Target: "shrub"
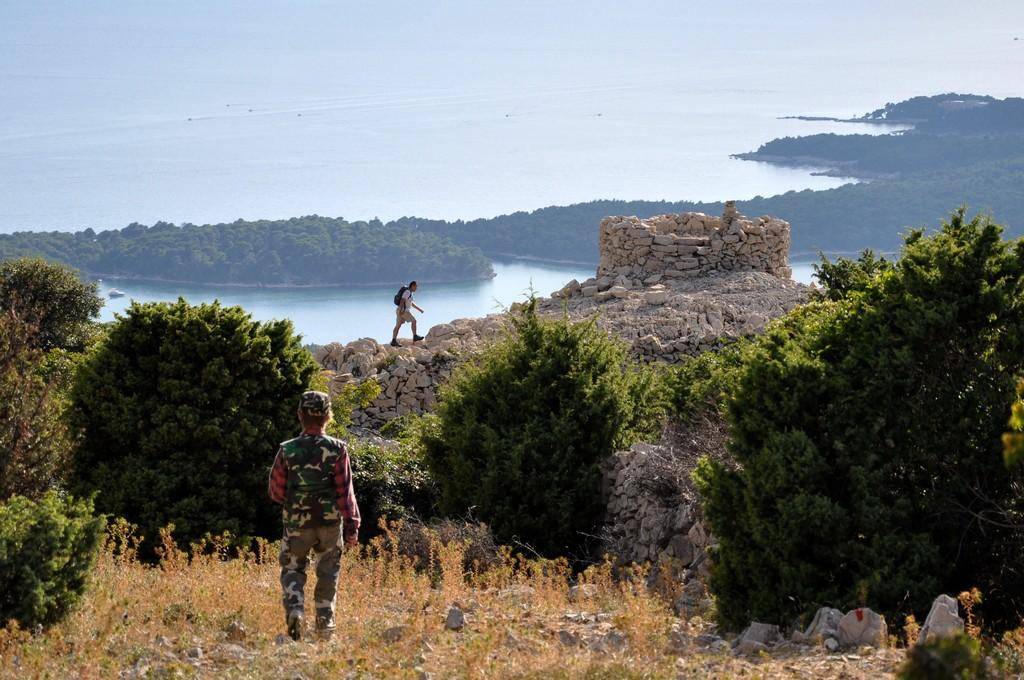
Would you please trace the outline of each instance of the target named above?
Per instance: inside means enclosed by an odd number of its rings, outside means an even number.
[[[953,637],[937,639],[924,644],[911,647],[906,660],[897,673],[898,680],[984,680],[992,678],[1002,677],[984,657],[980,641],[962,634]]]
[[[1010,431],[1003,434],[1003,450],[1005,462],[1008,467],[1024,464],[1024,381],[1020,381],[1017,388],[1017,398],[1011,406],[1010,418],[1009,423]]]
[[[332,409],[334,417],[329,430],[333,436],[344,438],[345,434],[352,423],[353,412],[357,409],[368,407],[380,394],[382,390],[380,383],[373,379],[369,379],[358,383],[347,383],[332,398]],[[323,386],[314,388],[325,392],[329,391],[322,374],[313,384],[323,381]]]
[[[88,574],[95,560],[103,533],[104,520],[93,516],[91,501],[62,498],[51,490],[36,501],[19,496],[13,497],[0,506],[0,620],[15,619],[22,628],[55,623],[71,610],[85,589]]]
[[[815,276],[824,288],[823,297],[833,301],[842,299],[854,292],[869,287],[875,277],[893,268],[892,264],[883,257],[876,256],[872,249],[867,249],[855,260],[840,258],[833,262],[824,257],[821,263],[814,265]]]
[[[364,537],[369,538],[379,534],[381,520],[398,520],[409,517],[429,514],[435,502],[435,487],[426,465],[414,448],[405,443],[386,445],[354,442],[349,448],[354,486],[360,509],[362,523],[360,532]]]
[[[723,621],[738,628],[753,619],[783,623],[825,605],[843,608],[868,605],[896,621],[909,612],[923,615],[936,592],[959,592],[976,586],[987,595],[981,614],[994,627],[1010,624],[1024,603],[1024,579],[1019,568],[1024,552],[1022,476],[1001,464],[1000,440],[1017,377],[1024,368],[1024,244],[1003,242],[1000,228],[985,218],[966,222],[960,212],[933,237],[911,232],[898,262],[854,287],[847,297],[808,304],[776,323],[748,349],[727,412],[737,469],[707,460],[696,471],[711,527],[719,542],[711,583]]]
[[[113,325],[107,338],[80,368],[72,393],[75,420],[82,428],[85,437],[75,465],[80,488],[98,491],[97,508],[138,524],[151,545],[161,527],[173,523],[176,537],[186,545],[205,534],[229,532],[235,536],[271,535],[279,525],[266,492],[267,475],[277,444],[298,432],[296,410],[299,397],[318,369],[287,321],[258,323],[239,307],[224,307],[217,303],[192,306],[181,300],[175,303],[135,303]]]
[[[396,549],[398,553],[411,559],[415,569],[424,570],[438,567],[438,548],[450,546],[457,543],[462,545],[462,572],[467,573],[479,573],[499,566],[502,562],[502,550],[486,525],[469,521],[445,519],[437,519],[426,523],[412,517],[396,525],[392,525],[388,528],[393,531],[392,538],[396,543]]]
[[[460,516],[471,509],[474,515],[491,526],[500,542],[522,541],[546,555],[563,555],[581,549],[584,533],[592,530],[602,511],[599,464],[612,452],[659,430],[664,405],[654,373],[631,363],[624,346],[598,329],[593,321],[541,320],[533,300],[511,317],[509,335],[457,369],[442,390],[436,418],[427,418],[422,438],[428,462],[439,485],[441,512]]]
[[[34,341],[41,349],[82,349],[93,332],[94,322],[104,302],[98,297],[96,283],[83,283],[75,271],[64,266],[50,263],[38,258],[21,258],[0,263],[0,307],[17,310],[20,318],[36,326],[37,330]]]
[[[65,424],[64,403],[55,384],[57,376],[44,374],[45,355],[35,347],[36,327],[19,319],[13,311],[0,311],[0,501],[16,494],[36,498],[48,489],[56,487],[63,478],[71,460],[72,439]]]
[[[742,338],[713,351],[706,351],[694,357],[688,357],[680,364],[666,366],[663,370],[672,410],[677,415],[687,419],[702,412],[722,410],[741,370],[744,350],[752,343],[750,339]]]

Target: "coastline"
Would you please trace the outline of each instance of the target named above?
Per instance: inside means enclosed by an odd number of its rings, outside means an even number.
[[[595,267],[599,264],[598,260],[588,261],[573,260],[550,258],[543,258],[535,256],[510,254],[511,253],[493,252],[485,251],[484,254],[496,260],[506,260],[564,265],[583,266],[591,266]]]
[[[91,281],[114,281],[132,283],[152,283],[207,287],[247,289],[300,290],[325,289],[367,288],[382,288],[402,284],[401,280],[390,281],[353,283],[311,284],[296,284],[238,283],[194,281],[163,278],[96,274],[90,272],[86,274]],[[491,280],[498,275],[492,270],[489,276],[462,278],[435,278],[419,277],[418,281],[425,283],[438,284],[466,283]]]
[[[922,121],[919,119],[905,119],[901,120],[858,118],[844,118],[825,116],[795,115],[781,116],[777,120],[799,120],[809,122],[827,122],[850,123],[860,123],[880,125],[901,126],[912,126]]]
[[[811,170],[810,174],[817,176],[825,176],[840,179],[851,179],[859,181],[868,181],[894,179],[899,178],[897,173],[864,172],[857,169],[855,161],[844,162],[813,156],[784,156],[768,154],[753,151],[729,155],[733,158],[746,161],[761,162],[785,167]]]

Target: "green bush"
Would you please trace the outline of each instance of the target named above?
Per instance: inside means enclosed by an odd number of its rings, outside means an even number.
[[[186,544],[207,533],[229,532],[238,537],[274,534],[278,528],[277,513],[266,496],[267,474],[278,443],[298,433],[296,410],[299,397],[318,370],[288,321],[257,323],[239,307],[224,307],[217,303],[192,306],[181,300],[175,303],[135,303],[113,325],[106,339],[80,368],[72,393],[73,413],[85,436],[75,465],[79,488],[98,491],[97,508],[138,524],[149,541],[156,540],[158,529],[173,522],[176,538]]]
[[[986,596],[983,616],[992,627],[1011,625],[1024,604],[1024,551],[1022,475],[1003,466],[1000,444],[1017,377],[1024,371],[1024,244],[1003,242],[1000,227],[983,218],[967,222],[959,213],[932,238],[911,232],[896,264],[848,288],[851,293],[834,301],[819,301],[793,311],[746,350],[733,395],[725,402],[732,440],[730,449],[740,469],[704,460],[696,471],[710,525],[719,542],[711,582],[724,623],[738,628],[753,619],[782,623],[826,605],[845,609],[866,604],[898,621],[907,613],[923,614],[936,592],[959,592],[977,586]]]
[[[984,680],[1001,677],[986,659],[982,651],[981,643],[977,640],[962,634],[954,637],[937,639],[921,645],[915,645],[908,652],[906,660],[897,672],[898,680]]]
[[[94,331],[95,321],[103,304],[97,293],[96,283],[82,283],[76,272],[64,266],[50,263],[38,258],[22,258],[0,262],[0,307],[15,310],[20,318],[36,327],[34,342],[43,349],[82,349]]]
[[[572,554],[582,549],[584,533],[592,530],[602,511],[599,465],[609,454],[659,430],[664,409],[660,386],[652,371],[633,365],[624,346],[597,328],[594,322],[547,321],[539,318],[534,300],[512,317],[509,335],[472,360],[461,365],[442,389],[435,419],[427,418],[422,437],[428,462],[440,488],[440,510],[450,516],[469,512],[492,527],[500,542],[520,541],[549,556]]]
[[[413,447],[406,443],[401,443],[396,446],[384,446],[358,442],[349,447],[354,485],[360,509],[362,522],[360,533],[362,537],[371,538],[380,533],[379,525],[382,518],[390,521],[429,515],[435,503],[436,492],[432,478],[424,462]]]
[[[47,356],[35,346],[36,327],[19,319],[15,312],[0,310],[0,502],[14,494],[35,498],[47,490],[57,487],[63,479],[71,461],[73,442],[65,422],[65,401],[58,384],[68,369],[47,365]]]
[[[685,419],[702,412],[720,410],[724,405],[743,367],[744,350],[751,345],[751,339],[741,338],[714,351],[706,351],[694,357],[688,357],[682,363],[665,366],[663,379],[667,387],[670,403],[673,413]]]
[[[103,519],[94,516],[91,501],[62,498],[52,491],[35,501],[16,495],[0,506],[0,621],[15,620],[24,628],[54,623],[67,614],[79,599],[85,588],[88,575],[97,554],[104,527]]]

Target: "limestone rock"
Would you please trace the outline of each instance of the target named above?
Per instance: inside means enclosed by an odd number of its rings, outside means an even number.
[[[778,625],[767,624],[753,621],[734,642],[734,651],[738,654],[749,655],[765,650],[782,641],[781,634]]]
[[[652,290],[644,294],[644,301],[649,305],[661,305],[668,301],[669,297],[669,291],[662,289],[660,290]]]
[[[445,629],[453,631],[458,631],[463,629],[465,625],[465,615],[460,607],[453,605],[450,608],[447,614],[445,622]]]
[[[918,639],[918,645],[938,638],[951,637],[963,632],[965,627],[964,621],[958,614],[959,609],[957,600],[948,595],[942,594],[935,599],[920,631]]]
[[[888,630],[884,617],[868,608],[857,608],[846,613],[840,620],[838,626],[838,641],[842,647],[858,647],[862,646],[885,647],[888,643]]]
[[[804,641],[813,642],[823,641],[828,638],[837,638],[839,625],[843,615],[841,611],[835,608],[821,607],[816,613],[810,624],[803,633],[803,637]]]

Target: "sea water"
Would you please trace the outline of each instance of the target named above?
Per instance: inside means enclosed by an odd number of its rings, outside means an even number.
[[[241,305],[258,320],[291,319],[306,343],[323,344],[334,341],[345,342],[368,336],[382,342],[389,340],[395,321],[393,298],[398,287],[330,288],[293,289],[225,287],[108,280],[100,283],[100,293],[106,300],[101,316],[102,321],[109,321],[124,313],[132,302],[171,302],[181,297],[192,303],[219,301],[227,305]],[[492,263],[497,276],[489,281],[454,284],[423,284],[415,296],[416,303],[425,310],[417,313],[420,334],[424,334],[432,325],[458,318],[475,317],[505,310],[513,303],[527,300],[531,294],[547,296],[574,278],[581,282],[594,275],[594,269],[586,266],[514,261],[496,261]],[[793,279],[806,283],[811,283],[813,272],[811,263],[793,264]],[[411,338],[411,327],[406,323],[401,336],[407,341]],[[115,289],[124,293],[124,297],[108,299],[109,292]]]

